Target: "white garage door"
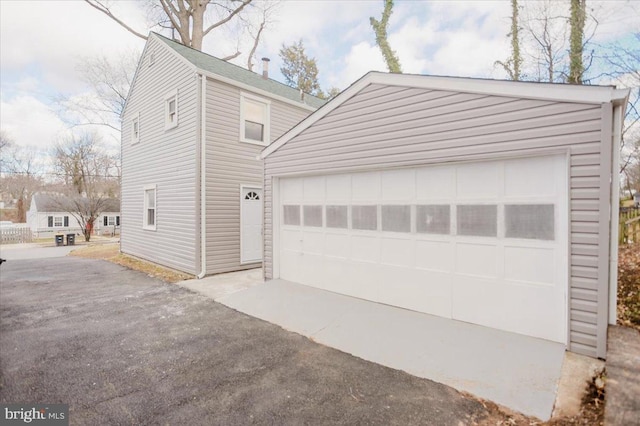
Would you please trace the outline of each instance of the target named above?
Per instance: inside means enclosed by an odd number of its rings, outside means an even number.
[[[566,342],[567,245],[567,172],[565,156],[553,156],[359,173],[280,179],[279,192],[279,276],[284,279],[348,295],[436,315],[560,342]]]

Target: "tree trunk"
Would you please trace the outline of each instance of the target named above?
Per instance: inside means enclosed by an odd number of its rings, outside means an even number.
[[[571,0],[570,35],[570,66],[568,82],[574,84],[582,84],[582,79],[584,71],[583,57],[584,45],[583,47],[584,29],[586,18],[586,0]]]

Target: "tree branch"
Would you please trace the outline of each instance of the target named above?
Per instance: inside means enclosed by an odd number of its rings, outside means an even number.
[[[210,31],[224,24],[232,19],[236,15],[242,11],[246,6],[252,2],[252,0],[242,0],[242,4],[234,10],[225,18],[213,24],[207,28],[203,32],[203,37],[207,35]]]
[[[147,36],[140,33],[136,31],[114,15],[113,14],[108,7],[101,2],[97,0],[83,0],[92,7],[106,15],[116,22],[121,26],[131,33],[147,41]]]

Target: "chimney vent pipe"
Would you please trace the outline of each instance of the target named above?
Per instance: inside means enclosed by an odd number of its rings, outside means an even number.
[[[269,73],[268,71],[270,59],[266,57],[264,57],[262,58],[263,68],[262,75],[263,79],[268,79],[269,77]]]

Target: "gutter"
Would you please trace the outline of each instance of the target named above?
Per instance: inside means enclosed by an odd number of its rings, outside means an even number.
[[[611,190],[610,227],[609,289],[608,324],[615,325],[617,321],[617,287],[618,274],[619,224],[620,188],[619,176],[620,162],[620,146],[623,123],[629,95],[630,91],[627,89],[623,100],[618,99],[614,100],[613,117],[612,122],[613,126],[612,133],[612,167]]]
[[[205,277],[207,272],[206,269],[206,174],[205,170],[206,162],[206,89],[207,77],[200,73],[195,75],[199,78],[201,90],[199,94],[201,116],[199,118],[200,131],[199,140],[199,148],[200,190],[200,272],[195,278],[200,279]]]

